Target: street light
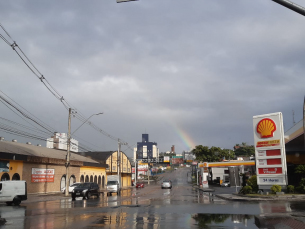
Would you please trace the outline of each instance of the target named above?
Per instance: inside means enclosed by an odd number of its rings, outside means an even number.
[[[70,156],[70,151],[71,133],[71,116],[72,110],[73,109],[69,108],[68,129],[67,144],[67,153],[65,167],[66,165],[66,181],[65,196],[68,196],[69,194],[69,174]],[[83,125],[93,116],[96,115],[104,114],[102,113],[97,113],[92,115],[83,122],[72,134],[72,135]]]
[[[72,135],[81,127],[93,116],[96,115],[104,114],[102,113],[96,113],[98,114],[93,114],[82,123],[71,135]]]

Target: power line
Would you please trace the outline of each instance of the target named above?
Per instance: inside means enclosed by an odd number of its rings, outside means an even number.
[[[16,52],[19,57],[35,76],[39,79],[55,98],[59,100],[64,106],[67,110],[72,107],[56,89],[49,83],[45,77],[36,67],[32,62],[26,55],[9,34],[2,24],[0,22],[0,27],[3,29],[6,34],[12,41],[12,43],[11,43],[1,34],[0,33],[2,39]],[[90,126],[97,131],[107,137],[118,142],[119,138],[113,136],[108,133],[97,126],[91,122],[89,122],[89,126]],[[81,121],[83,122],[86,118],[83,115],[76,113],[75,117]],[[123,141],[120,142],[127,145],[127,143]]]

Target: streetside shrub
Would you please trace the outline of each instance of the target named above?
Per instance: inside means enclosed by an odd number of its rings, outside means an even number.
[[[252,187],[250,186],[244,186],[240,191],[239,193],[242,194],[248,194],[252,193]]]
[[[258,189],[257,181],[257,177],[258,176],[254,175],[252,177],[248,179],[247,184],[249,186],[251,186],[253,192],[257,193]]]
[[[275,192],[281,192],[281,188],[282,189],[280,185],[272,185],[271,190],[272,193],[275,194],[277,193]]]
[[[294,193],[294,186],[292,185],[288,185],[287,188],[287,193]]]

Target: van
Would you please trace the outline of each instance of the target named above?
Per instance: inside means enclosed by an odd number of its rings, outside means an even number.
[[[26,181],[0,181],[0,202],[4,202],[8,205],[12,205],[13,204],[17,206],[20,205],[21,201],[23,200],[27,200],[27,185]]]
[[[107,178],[107,183],[106,187],[107,191],[107,196],[110,195],[112,195],[112,193],[117,193],[117,195],[120,195],[121,189],[119,176],[115,175],[108,175]]]

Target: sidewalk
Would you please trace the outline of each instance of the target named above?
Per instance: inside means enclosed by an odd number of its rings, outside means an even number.
[[[209,193],[209,194],[222,199],[232,201],[284,201],[282,200],[291,201],[305,201],[305,194],[294,194],[286,195],[288,194],[282,195],[262,195],[248,196],[240,194],[234,193],[227,193],[225,194],[215,193],[216,189],[210,188],[201,188],[196,185],[192,186],[203,192]]]
[[[61,192],[58,192],[54,193],[40,193],[28,194],[27,196],[27,200],[21,202],[24,204],[26,204],[35,202],[48,201],[57,200],[68,199],[72,197],[70,195],[66,196],[62,193]]]
[[[60,192],[55,192],[53,193],[32,193],[27,195],[27,200],[21,202],[25,204],[36,202],[47,201],[59,200],[70,199],[71,199],[71,195],[67,196]],[[122,190],[132,189],[135,186],[128,186],[126,187],[122,187]],[[107,191],[106,189],[102,189],[101,191],[100,189],[101,195],[107,193]]]

